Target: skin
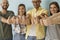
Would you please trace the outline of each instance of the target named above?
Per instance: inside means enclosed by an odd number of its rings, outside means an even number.
[[[58,9],[56,5],[55,4],[51,4],[53,5],[50,5],[50,11],[52,14],[53,15],[56,13],[58,13]],[[48,22],[44,21],[46,26],[50,25],[48,23],[52,21],[46,21]]]
[[[2,8],[2,12],[1,10],[2,14],[6,14],[7,12],[8,6],[9,8],[9,2],[6,0],[2,0],[1,6]],[[2,17],[1,20],[4,24],[5,23],[9,24],[12,23],[13,19],[14,21],[14,17],[11,18],[11,20],[9,15],[8,19],[4,19],[6,18]]]
[[[52,14],[57,13],[58,9],[55,4],[52,4],[50,7],[50,11]]]
[[[2,8],[2,12],[1,10],[2,14],[6,14],[8,6],[9,6],[9,4],[7,0],[2,0],[1,6]],[[3,17],[2,16],[1,21],[4,23],[10,24],[8,22],[9,18],[11,17],[8,17],[8,19],[6,19]]]
[[[34,8],[36,8],[38,11],[39,6],[40,8],[41,0],[32,0],[32,1]]]
[[[41,2],[41,0],[32,0],[32,3],[33,5],[36,10],[36,12],[37,12],[40,6]],[[35,20],[37,24],[37,22],[34,17],[31,19],[31,22],[33,25]],[[29,14],[27,14],[28,19],[31,15]]]
[[[7,9],[9,5],[9,4],[7,0],[3,0],[2,3],[2,9],[7,10]]]
[[[19,21],[21,23],[22,22],[22,24],[25,24],[25,17],[24,14],[26,10],[24,6],[20,6],[20,7],[18,7],[19,16],[21,16],[21,17],[19,17],[20,19],[19,19],[20,21]],[[23,16],[23,18],[21,18]]]
[[[24,15],[25,11],[26,11],[24,7],[25,6],[21,6],[18,8],[19,14],[20,16]]]

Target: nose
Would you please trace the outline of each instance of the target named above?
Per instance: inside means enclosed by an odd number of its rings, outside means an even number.
[[[4,5],[7,5],[7,3],[4,3]]]

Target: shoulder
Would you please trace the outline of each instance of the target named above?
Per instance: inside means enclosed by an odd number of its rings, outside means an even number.
[[[8,13],[11,15],[12,13],[14,16],[14,12],[9,10],[8,9]]]
[[[8,13],[15,13],[12,11],[8,10]]]
[[[31,12],[35,9],[31,9],[27,11],[27,14],[33,13]]]
[[[49,11],[47,9],[43,8],[41,8],[43,12],[44,11]]]
[[[42,9],[41,12],[47,14],[48,14],[48,10],[44,8],[40,8]]]
[[[8,10],[7,16],[8,15],[12,17],[15,15],[13,11]]]

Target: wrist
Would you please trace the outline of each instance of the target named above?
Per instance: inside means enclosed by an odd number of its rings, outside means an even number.
[[[5,23],[10,24],[8,20],[7,21],[7,22]]]

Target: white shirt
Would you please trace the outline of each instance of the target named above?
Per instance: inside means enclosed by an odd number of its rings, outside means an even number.
[[[35,26],[36,28],[35,24],[32,24],[32,26],[29,33],[29,36],[36,36],[36,31]]]

